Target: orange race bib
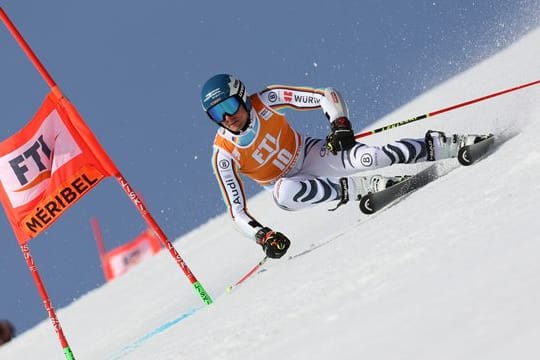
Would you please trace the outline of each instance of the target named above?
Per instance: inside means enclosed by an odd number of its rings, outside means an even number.
[[[262,185],[269,185],[286,174],[294,165],[299,155],[302,143],[301,137],[290,125],[285,116],[264,105],[258,95],[254,94],[250,98],[252,106],[251,123],[248,129],[242,134],[237,136],[223,129],[219,131],[215,138],[214,145],[228,152],[237,162],[240,172],[246,175]]]

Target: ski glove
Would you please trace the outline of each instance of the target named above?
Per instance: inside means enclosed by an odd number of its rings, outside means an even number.
[[[339,117],[331,123],[331,133],[327,136],[326,141],[326,145],[328,150],[335,155],[340,151],[350,150],[356,143],[354,135],[350,121],[345,117]]]
[[[290,245],[290,240],[286,236],[279,232],[274,231],[267,227],[263,227],[262,229],[258,230],[255,236],[256,238],[256,242],[262,246],[263,250],[269,258],[277,259],[282,257],[286,252]]]

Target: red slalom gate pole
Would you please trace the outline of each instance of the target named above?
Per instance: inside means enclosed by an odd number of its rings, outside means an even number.
[[[140,198],[138,194],[134,192],[128,182],[104,151],[99,155],[105,157],[109,162],[112,162],[108,172],[113,175],[122,188],[135,205],[137,209],[144,219],[149,227],[153,230],[161,242],[171,255],[180,267],[199,295],[205,304],[211,304],[213,301],[202,285],[196,278],[162,230],[152,216],[144,203]],[[65,107],[66,111],[75,119],[81,118],[72,103],[66,102]],[[101,145],[98,144],[97,139],[90,138],[86,141],[92,141],[95,149],[101,149]]]
[[[28,267],[30,271],[46,310],[51,321],[67,360],[74,360],[75,358],[69,345],[50,299],[37,268],[31,255],[29,247],[27,244],[20,246]],[[60,95],[61,94],[53,79],[40,62],[22,36],[0,6],[0,18],[18,43],[52,90]]]
[[[498,96],[511,92],[535,85],[540,83],[540,79],[532,82],[527,83],[507,89],[487,95],[464,102],[441,109],[424,114],[416,116],[415,117],[382,127],[374,130],[370,130],[362,133],[355,134],[355,139],[366,137],[372,135],[388,130],[392,129],[434,116],[466,106],[489,99]]]
[[[22,252],[32,276],[43,302],[45,308],[51,321],[67,360],[74,360],[75,358],[69,345],[51,302],[48,294],[45,288],[37,268],[31,255],[30,250],[27,244],[21,246]]]
[[[104,259],[102,258],[106,255],[104,243],[98,221],[96,217],[92,217],[90,221],[91,222],[91,226],[93,231],[97,246],[100,259]]]
[[[108,272],[108,267],[105,261],[106,252],[102,235],[99,225],[99,223],[96,217],[92,217],[90,220],[92,229],[94,234],[94,236],[98,250],[101,265],[104,273],[104,277],[106,281],[110,281],[112,277],[109,271]]]
[[[175,260],[195,289],[205,304],[210,305],[213,301],[202,285],[197,279],[188,266],[184,261],[176,249],[167,237],[148,210],[146,206],[124,177],[119,172],[116,176],[117,181],[124,190],[148,225],[154,232],[167,250]]]
[[[57,92],[58,95],[62,95],[61,94],[55,82],[51,76],[37,57],[23,37],[12,22],[4,11],[0,5],[0,18],[3,22],[22,49],[32,63],[48,85],[53,92]]]

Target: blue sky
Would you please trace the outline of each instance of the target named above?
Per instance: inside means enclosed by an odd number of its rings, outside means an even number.
[[[353,125],[358,130],[413,98],[510,44],[538,24],[538,3],[532,0],[480,2],[472,1],[376,1],[292,2],[278,1],[256,4],[248,1],[189,3],[174,1],[96,1],[84,3],[57,0],[51,2],[6,0],[2,5],[66,95],[70,98],[133,187],[142,194],[154,216],[170,239],[176,238],[225,210],[209,161],[215,128],[201,111],[199,99],[200,85],[211,75],[221,72],[234,73],[244,81],[251,92],[270,84],[333,86],[341,90],[349,105]],[[59,309],[104,282],[89,222],[90,217],[98,216],[108,250],[135,237],[146,226],[114,179],[109,179],[77,204],[48,231],[29,244],[54,306]],[[2,25],[0,29],[0,89],[2,126],[0,137],[3,141],[24,126],[38,108],[48,89]],[[0,304],[0,318],[10,319],[20,332],[48,318],[6,218],[3,214],[0,218],[0,278],[3,288]],[[293,126],[311,136],[325,136],[328,124],[320,112],[290,113]],[[222,241],[244,241],[248,247],[254,245],[239,235]],[[247,180],[249,195],[261,190]],[[435,109],[418,109],[421,114]],[[454,104],[456,99],[448,99],[448,105]]]

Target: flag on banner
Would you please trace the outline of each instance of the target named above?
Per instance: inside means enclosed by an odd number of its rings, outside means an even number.
[[[161,245],[159,240],[151,229],[147,229],[132,241],[116,248],[105,254],[102,259],[105,276],[108,281],[113,279],[123,274],[142,261],[153,256],[156,253],[160,251]]]
[[[112,161],[97,140],[75,108],[66,98],[51,91],[32,120],[20,131],[0,144],[0,199],[19,242],[23,245],[51,225],[72,205],[95,187],[104,177],[117,175],[118,171]]]

